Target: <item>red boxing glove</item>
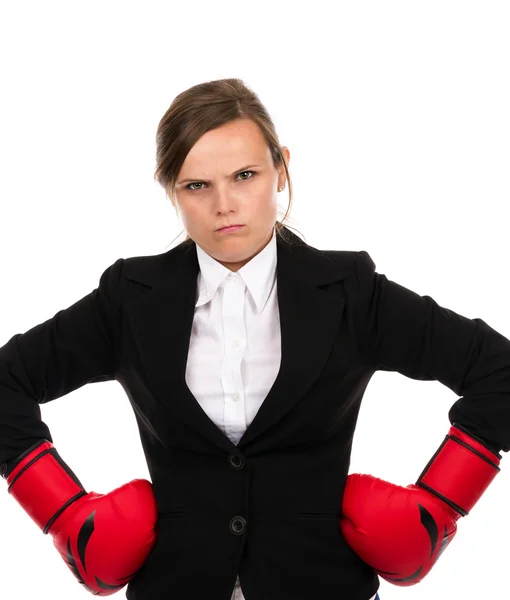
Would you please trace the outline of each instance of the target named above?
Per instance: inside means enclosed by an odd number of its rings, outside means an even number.
[[[402,487],[365,474],[352,474],[347,477],[342,504],[341,531],[350,548],[381,577],[387,581],[398,586],[409,586],[420,582],[430,571],[441,554],[454,537],[457,529],[456,520],[467,515],[485,491],[499,471],[500,455],[463,427],[454,423],[445,439],[414,484]]]
[[[49,441],[39,442],[23,454],[6,478],[9,485],[8,491],[18,502],[45,534],[51,534],[56,548],[77,579],[90,592],[98,596],[106,596],[116,593],[132,579],[147,559],[156,542],[157,507],[150,482],[143,479],[136,479],[106,494],[87,493],[80,482]]]

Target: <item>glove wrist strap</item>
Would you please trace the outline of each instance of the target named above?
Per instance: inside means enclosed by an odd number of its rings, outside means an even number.
[[[45,440],[36,444],[19,457],[18,461],[7,477],[8,491],[17,501],[46,535],[54,521],[74,502],[86,493],[85,489],[74,473],[61,458],[51,442]]]
[[[488,447],[484,442],[455,423],[450,429],[446,437],[417,480],[416,485],[434,494],[464,517],[468,514],[498,473],[501,455]]]

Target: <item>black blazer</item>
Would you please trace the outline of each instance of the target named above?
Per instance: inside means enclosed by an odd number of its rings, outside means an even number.
[[[52,441],[48,427],[41,421],[39,404],[58,398],[88,383],[117,380],[125,390],[135,414],[159,510],[159,539],[147,561],[125,590],[128,600],[230,600],[238,570],[246,600],[316,600],[320,598],[369,599],[380,586],[376,574],[347,546],[339,530],[338,520],[356,422],[364,391],[376,370],[397,371],[415,380],[438,380],[461,396],[450,409],[448,417],[506,452],[510,449],[510,341],[479,319],[469,319],[439,306],[431,297],[418,295],[375,272],[375,265],[367,252],[319,250],[308,245],[286,228],[291,244],[277,235],[277,279],[283,355],[278,376],[257,414],[236,447],[208,417],[185,384],[185,370],[195,303],[198,266],[195,244],[191,239],[160,255],[120,258],[103,272],[98,288],[65,310],[23,334],[16,334],[0,350],[0,458],[4,474],[17,456],[42,437]]]

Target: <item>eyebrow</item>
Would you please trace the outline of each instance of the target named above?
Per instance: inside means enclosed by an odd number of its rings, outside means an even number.
[[[210,183],[210,181],[205,180],[197,178],[195,179],[184,179],[177,182],[178,185],[189,182],[201,182]],[[255,167],[259,167],[261,165],[247,165],[233,172],[231,175],[235,175],[237,173],[242,172],[251,168]]]

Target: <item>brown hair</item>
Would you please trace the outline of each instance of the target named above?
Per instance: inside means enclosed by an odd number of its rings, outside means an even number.
[[[194,86],[180,93],[173,101],[159,122],[156,137],[156,167],[154,178],[170,195],[174,195],[177,176],[188,153],[197,140],[206,132],[234,120],[241,119],[250,119],[258,125],[269,147],[275,168],[279,167],[283,162],[289,189],[289,205],[282,221],[275,221],[276,234],[286,241],[290,241],[285,234],[283,223],[287,217],[292,203],[292,185],[288,168],[283,156],[273,122],[268,112],[256,94],[246,86],[242,80],[234,78],[205,82]],[[191,239],[187,234],[185,243]]]

